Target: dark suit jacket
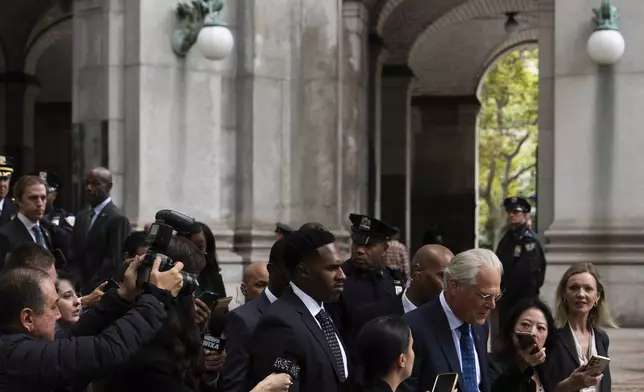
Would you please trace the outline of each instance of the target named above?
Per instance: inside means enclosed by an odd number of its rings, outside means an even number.
[[[17,218],[15,218],[0,228],[0,266],[4,266],[4,262],[7,254],[17,246],[27,243],[35,243],[33,238],[23,223]],[[45,228],[41,226],[41,230],[48,250],[52,250],[52,243],[50,233]]]
[[[0,215],[0,227],[9,222],[13,219],[17,213],[17,210],[13,201],[10,197],[6,197],[3,205],[2,212]]]
[[[401,392],[420,392],[431,391],[437,375],[443,373],[461,373],[461,367],[449,324],[440,302],[438,298],[408,313],[404,317],[411,329],[414,341],[413,346],[416,357],[412,376],[408,379],[397,389]],[[482,326],[472,326],[472,334],[478,356],[480,376],[481,380],[479,386],[480,392],[490,392],[490,385],[488,372],[487,343],[489,332],[488,325]],[[461,377],[459,376],[458,390],[464,390]]]
[[[123,248],[124,242],[131,230],[129,221],[115,205],[109,202],[97,217],[94,224],[88,233],[90,209],[82,210],[76,218],[73,234],[73,269],[79,280],[82,294],[88,294],[99,285],[111,277],[123,260]]]
[[[556,331],[557,340],[555,349],[551,356],[547,359],[552,365],[552,385],[556,386],[560,382],[566,379],[574,370],[580,366],[574,340],[573,333],[567,325]],[[610,341],[608,335],[603,331],[595,328],[595,334],[597,351],[598,355],[608,357],[608,350]],[[611,376],[609,366],[603,372],[604,377],[601,382],[600,392],[611,392]]]
[[[222,373],[223,379],[220,385],[220,392],[246,392],[252,389],[255,385],[250,385],[248,378],[248,371],[251,365],[249,356],[250,340],[257,324],[262,316],[268,309],[271,304],[266,294],[263,291],[262,294],[250,302],[228,313],[225,333],[226,339],[226,349],[227,355]]]
[[[404,310],[402,302],[402,294],[399,295],[374,303],[369,304],[362,307],[357,310],[354,317],[354,336],[356,336],[364,325],[371,320],[381,317],[392,315],[404,316]]]
[[[253,374],[251,378],[255,385],[267,376],[275,371],[274,367],[275,361],[279,358],[294,362],[301,368],[299,376],[289,390],[291,392],[341,392],[349,382],[340,382],[340,375],[334,366],[334,356],[322,330],[301,300],[294,293],[291,288],[287,288],[281,298],[270,306],[268,310],[260,320],[252,336],[250,348]],[[350,375],[352,369],[347,363]],[[341,340],[340,335],[336,329],[336,333]]]

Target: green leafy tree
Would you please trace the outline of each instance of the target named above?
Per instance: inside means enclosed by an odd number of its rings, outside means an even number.
[[[479,117],[479,188],[480,202],[479,231],[482,237],[481,246],[495,247],[502,236],[506,221],[506,216],[502,205],[504,198],[516,195],[528,196],[534,194],[536,189],[536,160],[538,121],[538,52],[536,48],[515,51],[500,59],[488,73],[478,95],[482,105]]]

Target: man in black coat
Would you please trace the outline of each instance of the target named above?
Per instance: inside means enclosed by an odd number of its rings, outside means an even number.
[[[286,243],[286,239],[280,239],[272,246],[268,264],[269,280],[268,285],[258,297],[246,304],[228,313],[225,334],[227,340],[226,347],[227,355],[222,373],[223,379],[219,389],[223,392],[246,392],[253,388],[249,385],[248,374],[251,365],[249,355],[251,337],[259,320],[268,310],[269,306],[277,300],[288,286],[288,279],[283,259],[284,248]]]
[[[297,230],[288,236],[284,255],[285,265],[291,276],[290,286],[262,317],[254,331],[251,341],[252,380],[255,384],[274,372],[288,372],[293,378],[294,385],[288,391],[295,392],[341,392],[345,386],[350,369],[346,350],[337,330],[324,308],[323,302],[337,299],[341,292],[346,278],[341,268],[342,262],[334,243],[336,238],[329,231],[309,230]]]
[[[411,280],[409,285],[401,295],[370,304],[358,309],[354,318],[354,335],[357,335],[364,324],[376,318],[395,314],[401,316],[437,298],[443,289],[444,272],[454,255],[450,250],[441,245],[425,245],[416,252],[411,263]]]
[[[59,300],[54,281],[43,271],[30,268],[17,268],[6,271],[0,278],[0,298],[4,298],[0,311],[0,390],[16,392],[42,392],[86,384],[127,362],[130,357],[157,334],[165,322],[167,315],[165,308],[182,288],[181,264],[170,270],[162,273],[158,270],[159,262],[155,263],[145,288],[146,293],[138,299],[131,310],[125,313],[138,294],[136,286],[136,274],[140,263],[137,259],[126,272],[126,279],[121,287],[105,295],[99,306],[80,319],[77,325],[58,334],[55,333],[56,322],[61,317],[56,304]],[[124,313],[123,317],[116,320],[113,316]]]
[[[98,286],[110,278],[117,270],[123,259],[123,245],[131,230],[130,222],[113,203],[109,195],[113,185],[112,176],[109,170],[105,168],[95,168],[90,171],[86,178],[86,194],[91,208],[78,212],[73,231],[73,268],[80,282],[82,294],[87,294],[91,292]]]
[[[9,195],[10,184],[14,169],[11,163],[11,158],[0,154],[0,227],[12,220],[17,212],[13,201]]]
[[[45,228],[41,226],[40,221],[44,215],[46,200],[46,189],[44,181],[39,176],[23,176],[17,182],[14,189],[14,194],[18,208],[18,213],[15,219],[11,220],[0,229],[0,264],[4,264],[6,256],[10,251],[21,244],[30,243],[36,243],[53,252],[54,248],[50,233]],[[57,265],[58,269],[63,266]]]

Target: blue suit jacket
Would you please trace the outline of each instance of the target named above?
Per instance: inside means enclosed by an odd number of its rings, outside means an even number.
[[[459,391],[465,391],[462,381],[460,363],[448,321],[438,297],[436,299],[408,313],[404,317],[411,329],[414,341],[413,346],[415,353],[415,361],[412,376],[399,387],[398,392],[420,392],[431,391],[438,373],[459,373],[459,380],[458,387]],[[482,326],[472,326],[472,334],[475,341],[475,347],[478,354],[481,381],[479,386],[480,392],[490,392],[490,383],[488,373],[487,344],[489,328],[486,324]]]

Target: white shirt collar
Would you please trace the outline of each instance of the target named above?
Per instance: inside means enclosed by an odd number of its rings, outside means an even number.
[[[109,197],[106,199],[101,203],[95,207],[93,209],[95,213],[95,216],[98,216],[103,209],[112,201],[111,197]]]
[[[416,309],[417,309],[417,306],[412,303],[409,299],[406,294],[408,289],[406,288],[402,295],[402,301],[404,312],[407,313]]]
[[[17,217],[24,225],[27,229],[30,233],[34,226],[39,226],[39,222],[34,222],[32,221],[21,213],[19,213],[18,212]]]
[[[440,302],[448,321],[451,331],[455,330],[463,324],[463,322],[457,318],[450,307],[445,298],[444,292],[441,292],[440,297],[439,295]]]
[[[275,302],[278,298],[270,291],[268,287],[267,286],[264,290],[264,292],[266,296],[271,304]]]
[[[323,305],[320,304],[307,294],[304,292],[292,282],[290,282],[290,286],[291,286],[295,294],[303,303],[307,308],[311,314],[314,318],[320,311],[324,309]]]

